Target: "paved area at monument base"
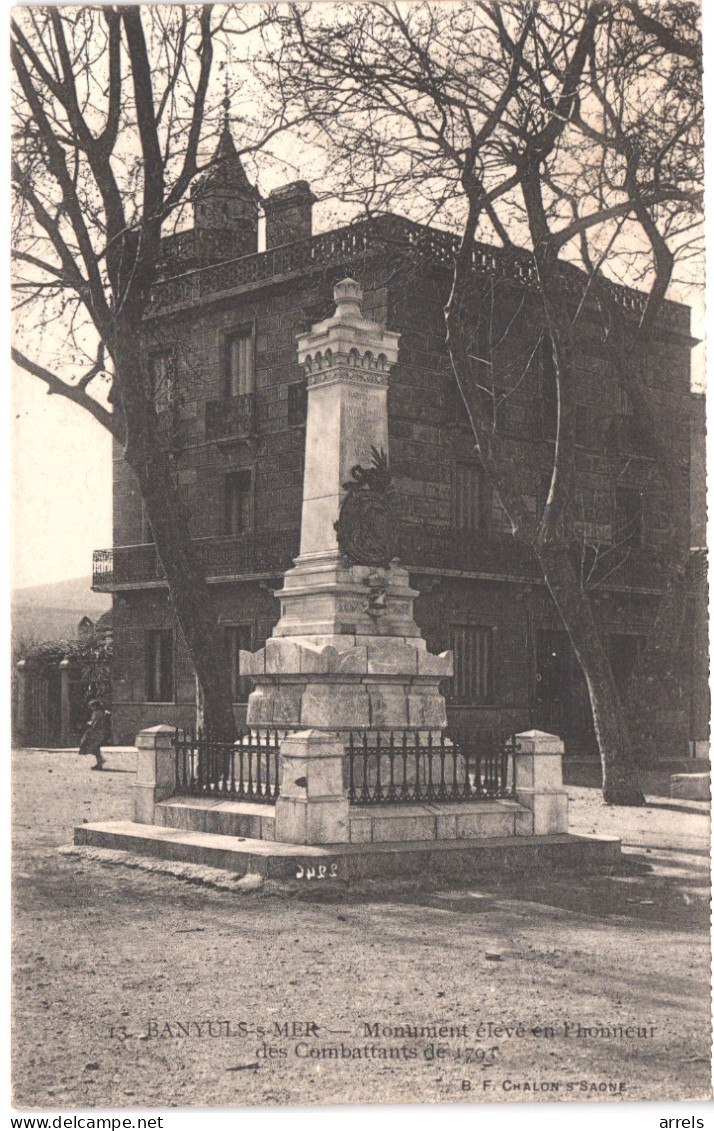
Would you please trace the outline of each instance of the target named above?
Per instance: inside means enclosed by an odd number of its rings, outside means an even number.
[[[300,869],[316,868],[324,879],[357,879],[424,875],[464,877],[472,874],[520,871],[542,867],[587,869],[615,864],[621,859],[620,840],[607,836],[582,837],[566,834],[538,837],[499,837],[432,842],[341,844],[316,847],[234,837],[159,826],[143,825],[128,821],[82,824],[74,829],[74,844],[127,851],[164,859],[221,868],[241,875],[258,874],[270,879],[292,879]]]

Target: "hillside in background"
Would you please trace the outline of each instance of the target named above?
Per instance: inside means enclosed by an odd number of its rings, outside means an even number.
[[[12,590],[11,599],[12,631],[13,640],[40,641],[57,640],[76,637],[78,623],[84,615],[95,621],[111,607],[111,595],[92,592],[90,576],[54,583]]]

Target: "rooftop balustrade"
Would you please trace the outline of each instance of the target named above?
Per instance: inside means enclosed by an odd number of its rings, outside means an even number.
[[[197,302],[226,291],[266,282],[314,268],[351,264],[377,253],[406,254],[432,265],[452,267],[461,239],[453,233],[422,225],[393,214],[386,214],[251,255],[225,259],[226,250],[230,257],[230,246],[224,250],[224,261],[204,266],[158,281],[154,286],[151,313],[157,314],[168,308]],[[474,272],[487,277],[509,279],[534,289],[538,287],[537,272],[533,258],[529,251],[505,249],[474,242],[472,257]],[[601,280],[609,295],[628,317],[640,318],[647,301],[646,294],[608,280]],[[659,315],[659,325],[689,335],[689,307],[667,301]],[[587,283],[587,276],[572,265],[564,265],[562,276],[564,290],[580,301]],[[193,248],[191,232],[183,232],[167,238],[166,247],[175,255]]]

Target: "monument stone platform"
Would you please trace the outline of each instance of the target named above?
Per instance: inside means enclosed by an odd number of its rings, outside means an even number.
[[[509,836],[435,841],[420,840],[363,844],[299,845],[126,822],[91,823],[75,828],[74,844],[122,851],[162,859],[219,868],[240,875],[256,874],[275,880],[315,879],[330,883],[379,878],[442,878],[451,882],[464,882],[479,875],[547,869],[589,870],[609,866],[620,862],[620,842],[616,838],[557,834],[514,838]]]
[[[362,290],[349,278],[335,286],[336,313],[297,338],[298,360],[305,371],[308,395],[300,553],[279,591],[280,617],[264,647],[255,653],[240,651],[240,672],[254,682],[247,713],[248,731],[238,742],[183,746],[170,726],[152,727],[138,735],[134,821],[79,826],[74,841],[286,879],[310,867],[325,868],[324,878],[442,874],[454,880],[478,871],[541,866],[595,867],[618,860],[618,840],[568,836],[568,803],[562,780],[563,742],[556,736],[532,730],[517,736],[509,753],[497,746],[484,772],[446,736],[446,705],[441,683],[453,675],[453,654],[430,652],[412,612],[417,594],[398,558],[397,522],[389,463],[388,373],[397,360],[399,336],[361,314]],[[274,746],[262,742],[270,727]]]

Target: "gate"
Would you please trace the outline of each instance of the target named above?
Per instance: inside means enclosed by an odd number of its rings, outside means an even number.
[[[25,745],[35,747],[50,747],[59,743],[61,726],[61,697],[59,673],[57,675],[30,671],[27,676],[25,725],[22,740]]]

